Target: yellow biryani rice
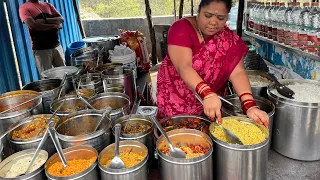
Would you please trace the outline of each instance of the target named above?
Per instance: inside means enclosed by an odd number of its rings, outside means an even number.
[[[262,132],[260,128],[259,128],[255,125],[246,123],[242,123],[239,121],[235,119],[227,119],[222,121],[222,126],[233,133],[240,139],[244,146],[245,145],[251,145],[258,144],[266,140],[266,135]],[[213,132],[211,132],[213,136],[220,140],[220,141],[227,142],[227,139],[225,134],[222,129],[218,126],[216,126]]]
[[[137,165],[138,164],[143,161],[146,156],[146,153],[142,152],[141,153],[131,152],[120,152],[119,157],[120,155],[120,158],[123,162],[124,163],[126,168],[130,168]],[[104,166],[108,168],[111,162],[113,157],[110,159],[108,159]]]

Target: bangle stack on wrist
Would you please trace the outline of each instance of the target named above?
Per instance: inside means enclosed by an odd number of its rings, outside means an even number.
[[[198,83],[195,90],[196,90],[196,93],[199,94],[199,95],[201,98],[203,100],[212,96],[216,94],[211,90],[210,86],[203,82],[203,81],[199,83]]]
[[[241,105],[242,109],[244,113],[247,113],[248,110],[255,107],[259,108],[259,107],[253,99],[247,99],[243,101],[242,100]],[[241,101],[241,97],[243,97],[245,95],[251,95],[252,97],[254,96],[250,93],[243,93],[243,95],[242,93],[239,97]]]

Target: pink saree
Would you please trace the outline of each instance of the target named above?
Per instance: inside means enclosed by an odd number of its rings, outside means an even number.
[[[211,87],[213,91],[221,95],[226,95],[226,82],[228,81],[229,77],[236,66],[247,52],[248,48],[239,36],[238,36],[227,27],[220,32],[214,35],[205,39],[205,43],[200,44],[198,52],[192,49],[195,46],[190,46],[193,51],[192,63],[195,70],[206,83]],[[168,54],[162,63],[162,64],[158,72],[157,87],[158,118],[160,119],[171,116],[183,114],[198,115],[203,115],[203,108],[202,106],[195,97],[192,91],[184,82],[177,72]],[[176,38],[175,34],[170,34],[170,29],[168,38]],[[169,45],[179,45],[179,43],[170,43],[170,39],[169,40]],[[192,28],[195,33],[190,35],[197,38],[195,30]],[[178,21],[181,26],[182,22],[179,21],[189,21],[187,20],[183,19]],[[207,53],[209,53],[209,59],[207,54]],[[179,28],[183,31],[186,30]],[[190,27],[187,27],[191,31]],[[172,28],[174,28],[173,24]]]

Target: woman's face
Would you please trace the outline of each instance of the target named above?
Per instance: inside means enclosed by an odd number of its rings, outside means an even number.
[[[205,36],[210,36],[215,34],[223,29],[228,19],[228,11],[226,6],[225,3],[221,2],[211,2],[211,3],[205,6],[200,9],[200,13],[198,14],[197,23],[199,28]]]

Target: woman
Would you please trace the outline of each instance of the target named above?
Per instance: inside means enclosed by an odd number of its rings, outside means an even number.
[[[157,100],[159,112],[158,111],[159,118],[182,114],[190,114],[201,115],[203,112],[212,120],[218,119],[221,123],[221,102],[217,95],[226,95],[226,82],[230,80],[241,101],[243,111],[251,118],[259,123],[268,127],[268,116],[265,112],[260,110],[253,99],[249,82],[244,67],[243,61],[248,49],[244,42],[238,36],[225,26],[231,6],[231,0],[201,0],[197,17],[190,17],[179,20],[173,24],[168,33],[168,53],[159,70],[157,85]],[[194,93],[197,93],[203,100],[203,105],[196,99]]]

